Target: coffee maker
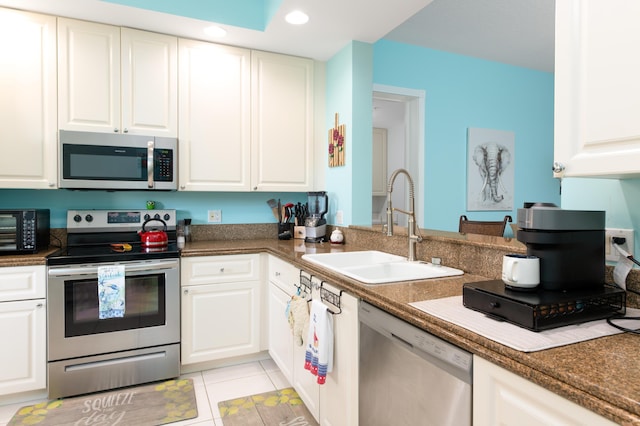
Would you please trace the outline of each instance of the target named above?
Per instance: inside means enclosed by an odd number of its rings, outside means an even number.
[[[518,209],[517,216],[518,230],[516,238],[527,246],[527,255],[540,257],[540,288],[545,290],[564,291],[603,287],[605,280],[605,211],[595,211],[564,210],[551,203],[525,203],[524,208]]]
[[[316,192],[308,192],[308,206],[309,214],[305,220],[305,242],[321,242],[326,240],[326,220],[324,217],[328,210],[328,197],[326,191],[320,191]]]
[[[526,245],[528,255],[540,258],[540,283],[536,288],[524,291],[507,287],[501,279],[463,284],[463,306],[478,311],[502,321],[506,321],[531,330],[537,331],[604,318],[625,312],[626,296],[625,290],[605,284],[605,211],[586,211],[564,210],[551,203],[527,203],[517,212],[518,224],[517,239]]]

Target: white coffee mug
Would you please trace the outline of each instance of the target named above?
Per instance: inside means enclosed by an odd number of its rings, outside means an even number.
[[[536,287],[540,282],[540,262],[538,257],[519,254],[508,254],[503,257],[502,275],[502,279],[505,284],[510,287],[517,288],[530,289]]]

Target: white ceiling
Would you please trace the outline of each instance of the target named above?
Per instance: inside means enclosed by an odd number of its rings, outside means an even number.
[[[180,36],[313,58],[319,60],[327,60],[353,40],[372,43],[382,38],[545,71],[553,72],[554,40],[554,0],[330,0],[316,1],[284,0],[265,32],[223,25],[229,33],[225,39],[210,39],[201,30],[212,23],[189,18],[114,4],[97,0],[0,0],[0,5],[10,7],[172,34]],[[284,15],[297,7],[306,11],[311,17],[308,24],[298,27],[284,23]]]

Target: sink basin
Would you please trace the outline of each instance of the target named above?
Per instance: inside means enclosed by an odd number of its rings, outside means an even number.
[[[353,252],[310,254],[303,255],[302,259],[334,271],[367,284],[381,284],[402,281],[417,280],[462,275],[463,271],[457,269],[424,262],[410,262],[404,257],[377,251],[357,251]]]

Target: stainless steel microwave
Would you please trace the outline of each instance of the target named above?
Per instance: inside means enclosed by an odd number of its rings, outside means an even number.
[[[59,187],[70,189],[138,190],[177,190],[177,138],[172,138],[135,135],[70,131],[60,130],[59,135]]]
[[[46,209],[23,209],[19,210],[0,210],[0,254],[35,253],[49,246],[50,232],[50,210]]]

